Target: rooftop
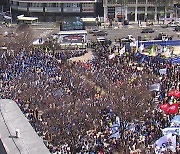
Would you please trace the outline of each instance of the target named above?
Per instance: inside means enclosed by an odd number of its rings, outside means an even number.
[[[50,154],[49,150],[48,150],[44,144],[42,139],[39,137],[30,124],[21,111],[18,106],[14,101],[7,99],[1,99],[0,102],[0,138],[5,149],[8,154]],[[20,135],[19,139],[16,136],[16,130],[19,129]],[[0,151],[2,150],[1,148]]]

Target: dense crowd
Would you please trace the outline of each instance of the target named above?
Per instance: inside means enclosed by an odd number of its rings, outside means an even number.
[[[134,52],[127,52],[121,56],[117,55],[113,59],[109,59],[108,55],[114,53],[115,47],[111,47],[105,44],[98,44],[94,43],[93,46],[95,50],[93,59],[87,62],[74,62],[67,60],[73,56],[68,56],[69,53],[50,53],[44,52],[40,49],[24,49],[17,53],[9,51],[1,55],[0,74],[1,84],[0,82],[1,97],[15,100],[35,130],[43,139],[51,153],[89,153],[93,154],[100,153],[112,153],[117,152],[125,154],[132,153],[154,153],[153,143],[162,135],[161,129],[170,125],[171,116],[165,116],[163,112],[159,110],[159,102],[163,102],[171,100],[167,96],[168,91],[173,88],[179,89],[179,66],[166,61],[160,61],[155,57],[151,57],[148,62],[138,63],[138,58]],[[156,83],[161,83],[161,92],[151,92],[148,90],[149,86]],[[167,75],[161,75],[157,71],[162,68],[167,68]],[[58,61],[62,59],[63,63]],[[159,101],[156,101],[157,96]]]

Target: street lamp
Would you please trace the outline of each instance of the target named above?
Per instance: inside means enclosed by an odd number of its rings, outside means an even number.
[[[176,22],[177,20],[178,16],[177,18],[178,14],[178,8],[179,7],[175,6],[175,18]]]

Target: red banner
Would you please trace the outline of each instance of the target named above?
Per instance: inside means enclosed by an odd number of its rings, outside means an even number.
[[[177,114],[178,112],[178,103],[177,103],[170,105],[167,103],[165,104],[160,104],[160,109],[162,110],[167,114]]]
[[[180,98],[180,91],[174,89],[172,90],[168,93],[168,96],[173,96],[177,98]]]
[[[167,103],[163,104],[160,104],[160,109],[166,112],[168,109],[170,105]]]
[[[177,114],[178,112],[178,103],[177,103],[170,105],[170,106],[168,110],[167,109],[168,114]]]

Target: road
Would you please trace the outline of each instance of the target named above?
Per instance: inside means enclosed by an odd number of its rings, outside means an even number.
[[[127,27],[122,27],[118,29],[106,29],[104,30],[108,32],[107,38],[111,38],[109,39],[114,40],[115,36],[116,36],[117,40],[119,38],[126,37],[128,35],[133,35],[137,40],[138,36],[144,37],[145,34],[141,33],[142,29],[143,28],[141,28],[136,25],[131,25]],[[154,26],[150,27],[152,28],[156,31],[153,33],[146,34],[147,38],[150,39],[154,39],[158,34],[162,32],[163,33],[167,34],[168,36],[172,36],[173,39],[180,39],[180,33],[173,30],[173,28],[162,28],[162,27],[158,25],[159,26]],[[90,39],[94,39],[93,40],[97,37],[90,35],[88,35],[89,40]]]
[[[121,27],[117,29],[105,29],[108,33],[109,34],[105,37],[112,39],[110,40],[114,41],[115,35],[117,39],[124,37],[125,37],[128,35],[133,35],[137,40],[138,36],[141,36],[142,38],[146,35],[142,33],[141,34],[142,28],[138,27],[138,25],[134,23],[135,24],[131,24],[125,27]],[[43,37],[44,39],[50,36],[51,34],[60,32],[59,31],[59,27],[54,23],[54,24],[45,23],[47,24],[42,23],[38,23],[37,25],[30,26],[33,28],[34,32],[34,38],[38,38]],[[159,25],[156,25],[151,27],[152,28],[156,31],[154,33],[146,34],[147,38],[149,39],[153,39],[161,32],[173,37],[173,39],[180,39],[180,32],[177,32],[173,31],[173,28],[163,28]],[[17,25],[12,26],[14,27],[9,28],[2,26],[0,27],[0,31],[1,33],[15,31],[15,30],[17,27]],[[96,36],[91,36],[93,35],[88,34],[88,39],[91,40],[95,40],[96,38]]]

